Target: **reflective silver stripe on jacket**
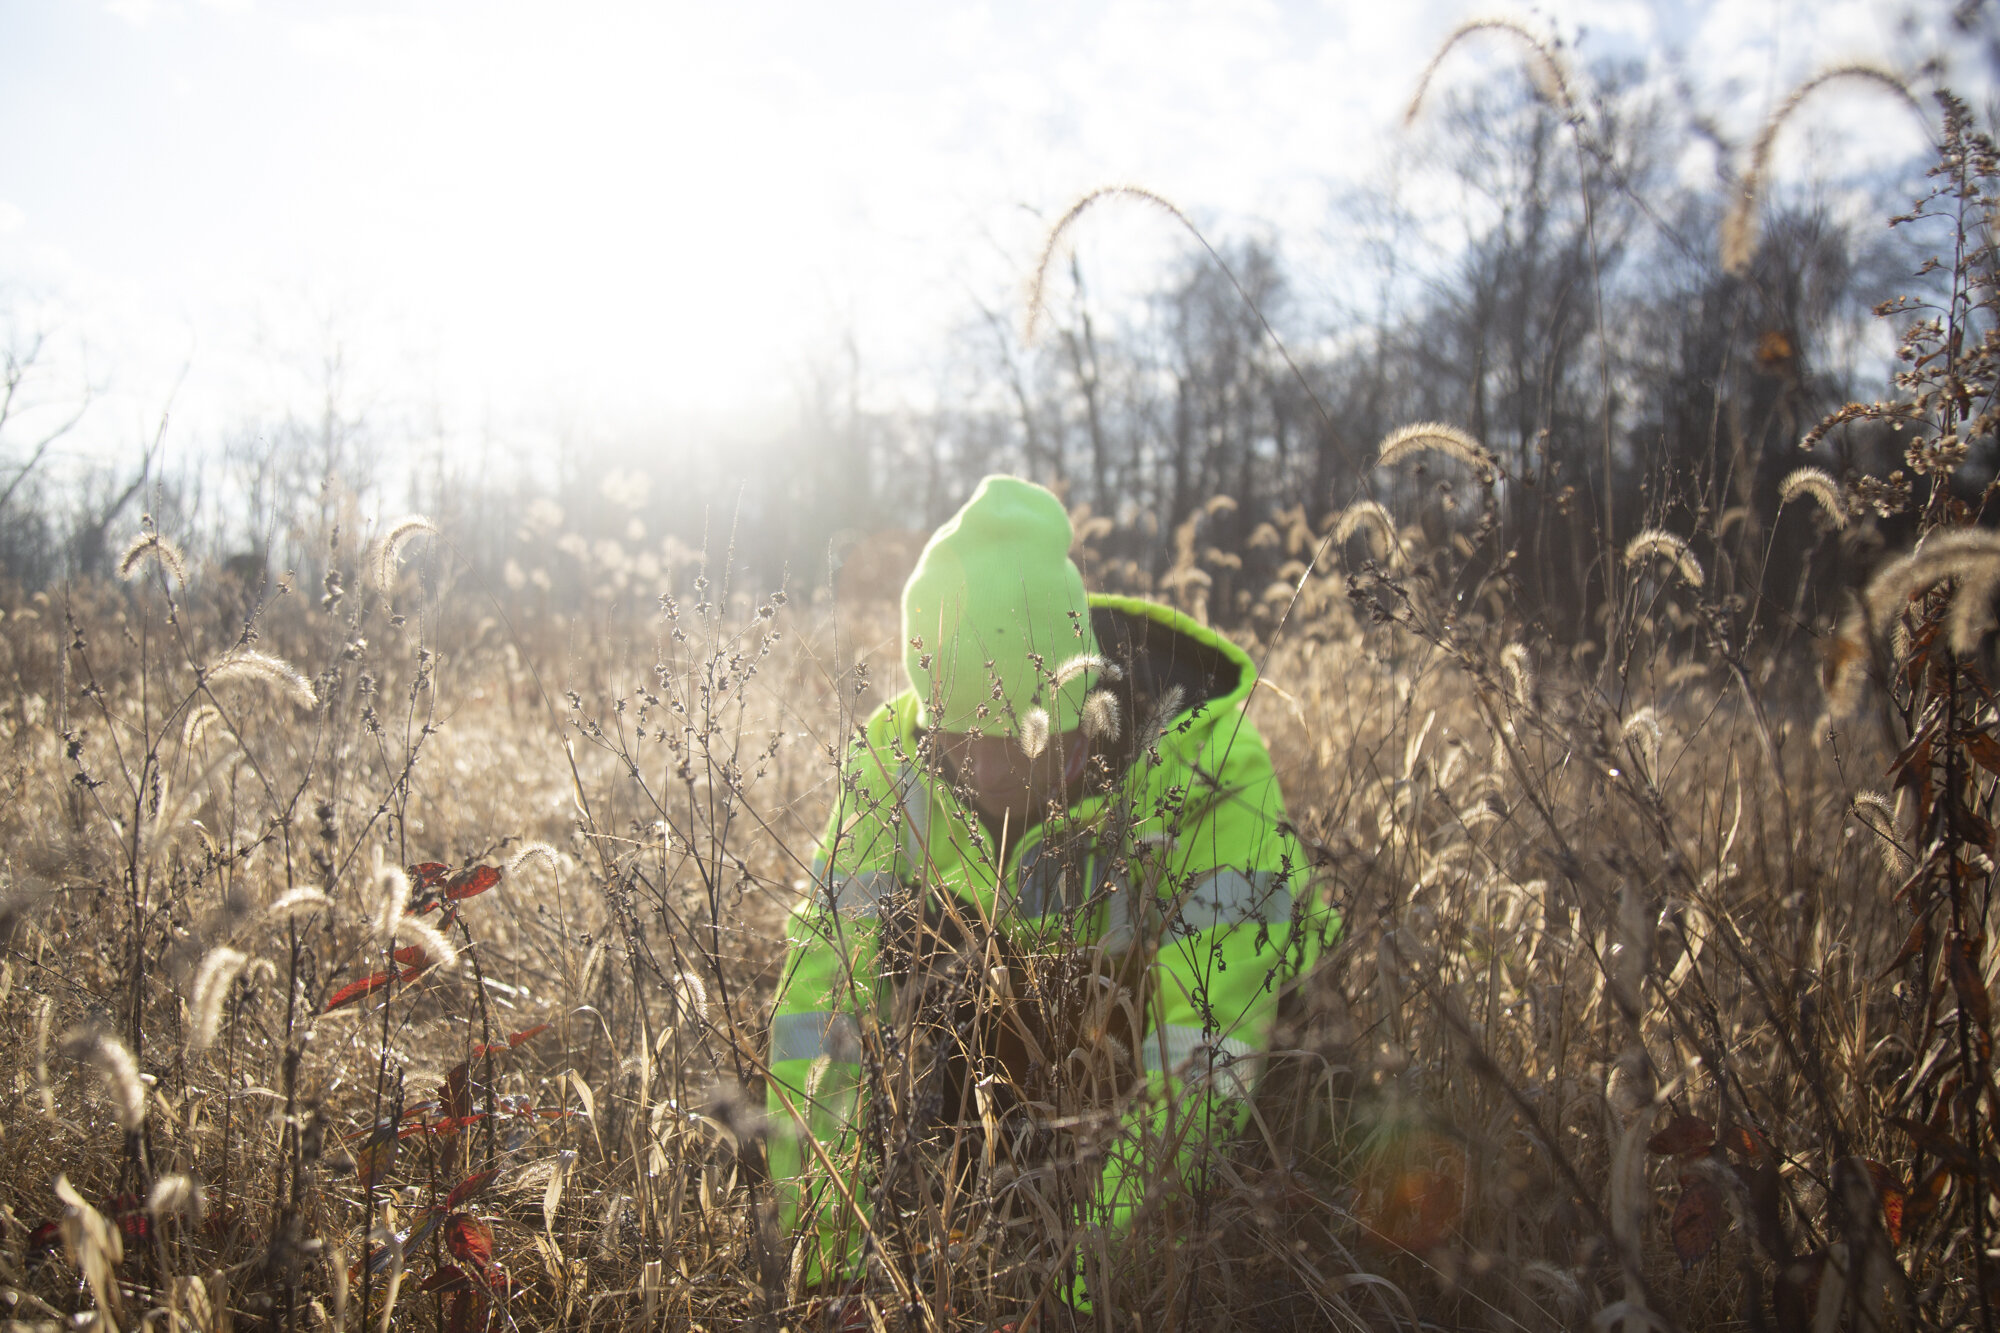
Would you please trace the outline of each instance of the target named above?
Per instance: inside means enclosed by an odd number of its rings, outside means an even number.
[[[811,1011],[775,1015],[771,1027],[771,1060],[774,1064],[785,1060],[816,1059],[825,1056],[841,1062],[858,1063],[861,1054],[858,1027],[851,1014],[834,1011]]]
[[[912,765],[905,763],[899,769],[896,781],[897,798],[901,813],[898,835],[898,847],[905,864],[913,875],[925,869],[928,862],[928,843],[930,835],[930,792],[922,776]]]
[[[1274,871],[1257,871],[1248,875],[1233,869],[1219,868],[1199,878],[1182,899],[1177,918],[1189,931],[1200,932],[1224,925],[1235,926],[1251,922],[1275,926],[1290,921],[1292,910],[1292,893],[1280,883],[1284,876]]]
[[[1249,1083],[1262,1056],[1254,1047],[1236,1039],[1205,1034],[1199,1026],[1168,1024],[1148,1033],[1144,1040],[1143,1067],[1149,1072],[1167,1072],[1188,1080],[1211,1077],[1223,1093],[1245,1100],[1250,1096]]]
[[[882,902],[898,889],[898,881],[895,875],[886,871],[867,871],[849,875],[835,875],[830,882],[821,879],[822,887],[817,895],[822,907],[850,920],[873,919],[879,915]]]

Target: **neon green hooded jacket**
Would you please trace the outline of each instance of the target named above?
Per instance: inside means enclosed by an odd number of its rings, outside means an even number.
[[[1256,679],[1253,663],[1237,645],[1169,608],[1135,598],[1091,596],[1091,625],[1103,656],[1123,668],[1127,699],[1152,699],[1155,717],[1126,718],[1142,730],[1113,791],[1086,798],[1006,847],[1004,872],[995,874],[994,837],[944,783],[920,771],[917,697],[907,691],[876,710],[853,746],[808,895],[788,917],[788,954],[772,1021],[768,1087],[769,1155],[783,1229],[804,1239],[803,1278],[808,1285],[861,1275],[871,1170],[863,1145],[864,1051],[889,1000],[880,960],[883,916],[908,894],[950,893],[1019,944],[1053,937],[1122,951],[1135,940],[1152,946],[1140,1089],[1105,1160],[1096,1219],[1118,1231],[1130,1225],[1147,1145],[1174,1144],[1185,1167],[1202,1138],[1225,1138],[1242,1128],[1249,1089],[1270,1039],[1280,983],[1305,969],[1339,922],[1314,902],[1308,864],[1290,832],[1266,747],[1243,711]],[[1120,845],[1097,847],[1086,871],[1043,850],[1115,827]]]

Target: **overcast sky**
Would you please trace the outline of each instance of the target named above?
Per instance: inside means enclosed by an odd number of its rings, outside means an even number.
[[[1091,185],[1132,181],[1162,191],[1224,235],[1256,229],[1288,242],[1324,235],[1330,190],[1395,162],[1400,114],[1437,43],[1463,18],[1501,11],[1456,0],[883,3],[587,4],[0,0],[0,319],[20,338],[45,333],[51,410],[88,383],[94,398],[77,450],[131,449],[172,399],[179,445],[309,402],[327,349],[340,347],[354,399],[420,409],[448,433],[553,417],[611,424],[782,407],[802,367],[851,335],[873,374],[909,381],[974,301],[1009,302],[1048,222]],[[1899,6],[1855,0],[1733,0],[1717,3],[1572,2],[1519,11],[1531,27],[1581,38],[1581,55],[1639,58],[1660,78],[1684,77],[1725,126],[1744,136],[1799,77],[1833,62],[1911,60],[1937,43],[1935,24],[1902,25]],[[1834,111],[1863,157],[1913,152],[1919,133],[1883,104]],[[1109,221],[1086,231],[1081,246],[1162,263],[1179,243],[1146,220]],[[1503,41],[1483,37],[1452,56],[1443,77],[1463,80],[1515,60]]]

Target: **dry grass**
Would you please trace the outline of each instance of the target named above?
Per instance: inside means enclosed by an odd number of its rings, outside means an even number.
[[[784,912],[798,896],[854,720],[898,687],[894,608],[693,585],[693,603],[644,603],[626,570],[573,617],[521,591],[502,604],[458,584],[447,533],[410,518],[363,550],[328,541],[315,599],[282,585],[243,636],[217,583],[148,531],[127,552],[128,581],[12,600],[1,633],[0,1019],[16,1038],[0,1056],[0,1288],[23,1324],[232,1328],[807,1326],[826,1315],[761,1213],[762,1053]],[[884,1214],[863,1302],[869,1328],[980,1328],[1019,1318],[1081,1249],[1104,1277],[1095,1323],[1119,1327],[1553,1328],[1991,1324],[1985,1250],[1993,1118],[1971,1077],[1940,1090],[1921,1071],[1972,1055],[1996,955],[1965,885],[1991,886],[1996,719],[1982,690],[1991,624],[1952,604],[1975,582],[1941,564],[1895,565],[1835,649],[1857,721],[1830,719],[1800,660],[1759,648],[1712,529],[1681,536],[1661,513],[1612,563],[1597,637],[1564,644],[1518,621],[1496,471],[1464,432],[1430,425],[1392,439],[1389,460],[1440,448],[1471,466],[1476,501],[1414,519],[1366,504],[1311,527],[1300,508],[1252,536],[1293,558],[1244,623],[1271,686],[1253,699],[1320,893],[1348,922],[1344,938],[1289,995],[1250,1133],[1212,1149],[1192,1183],[1160,1172],[1129,1238],[1083,1233],[1067,1205],[1100,1146],[1061,1130],[984,1155],[966,1188]],[[880,1134],[899,1168],[930,1160],[916,1088],[934,1017],[907,1003],[874,1048]],[[1973,383],[1990,413],[1995,353],[1941,332],[1912,393],[1928,437],[1956,438]],[[1099,580],[1205,611],[1210,572],[1237,558],[1200,540],[1222,497],[1185,519],[1164,578],[1083,552]],[[1909,892],[1951,876],[1953,944],[1910,951]],[[1991,239],[1967,249],[1953,302],[1991,301]],[[1920,518],[1927,532],[1970,521],[1940,485]],[[1947,995],[1959,1046],[1934,1045]],[[1118,549],[1101,517],[1079,526]]]

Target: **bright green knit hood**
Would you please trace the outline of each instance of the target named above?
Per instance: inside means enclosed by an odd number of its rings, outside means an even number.
[[[1079,725],[1089,678],[1081,673],[1057,690],[1052,680],[1061,667],[1080,655],[1096,654],[1083,580],[1069,553],[1073,532],[1062,502],[1047,489],[1015,477],[996,475],[985,478],[965,505],[931,537],[903,589],[902,626],[907,673],[920,702],[920,724],[953,732],[977,728],[987,735],[1013,735],[1032,708],[1046,709],[1052,731],[1067,731]]]

